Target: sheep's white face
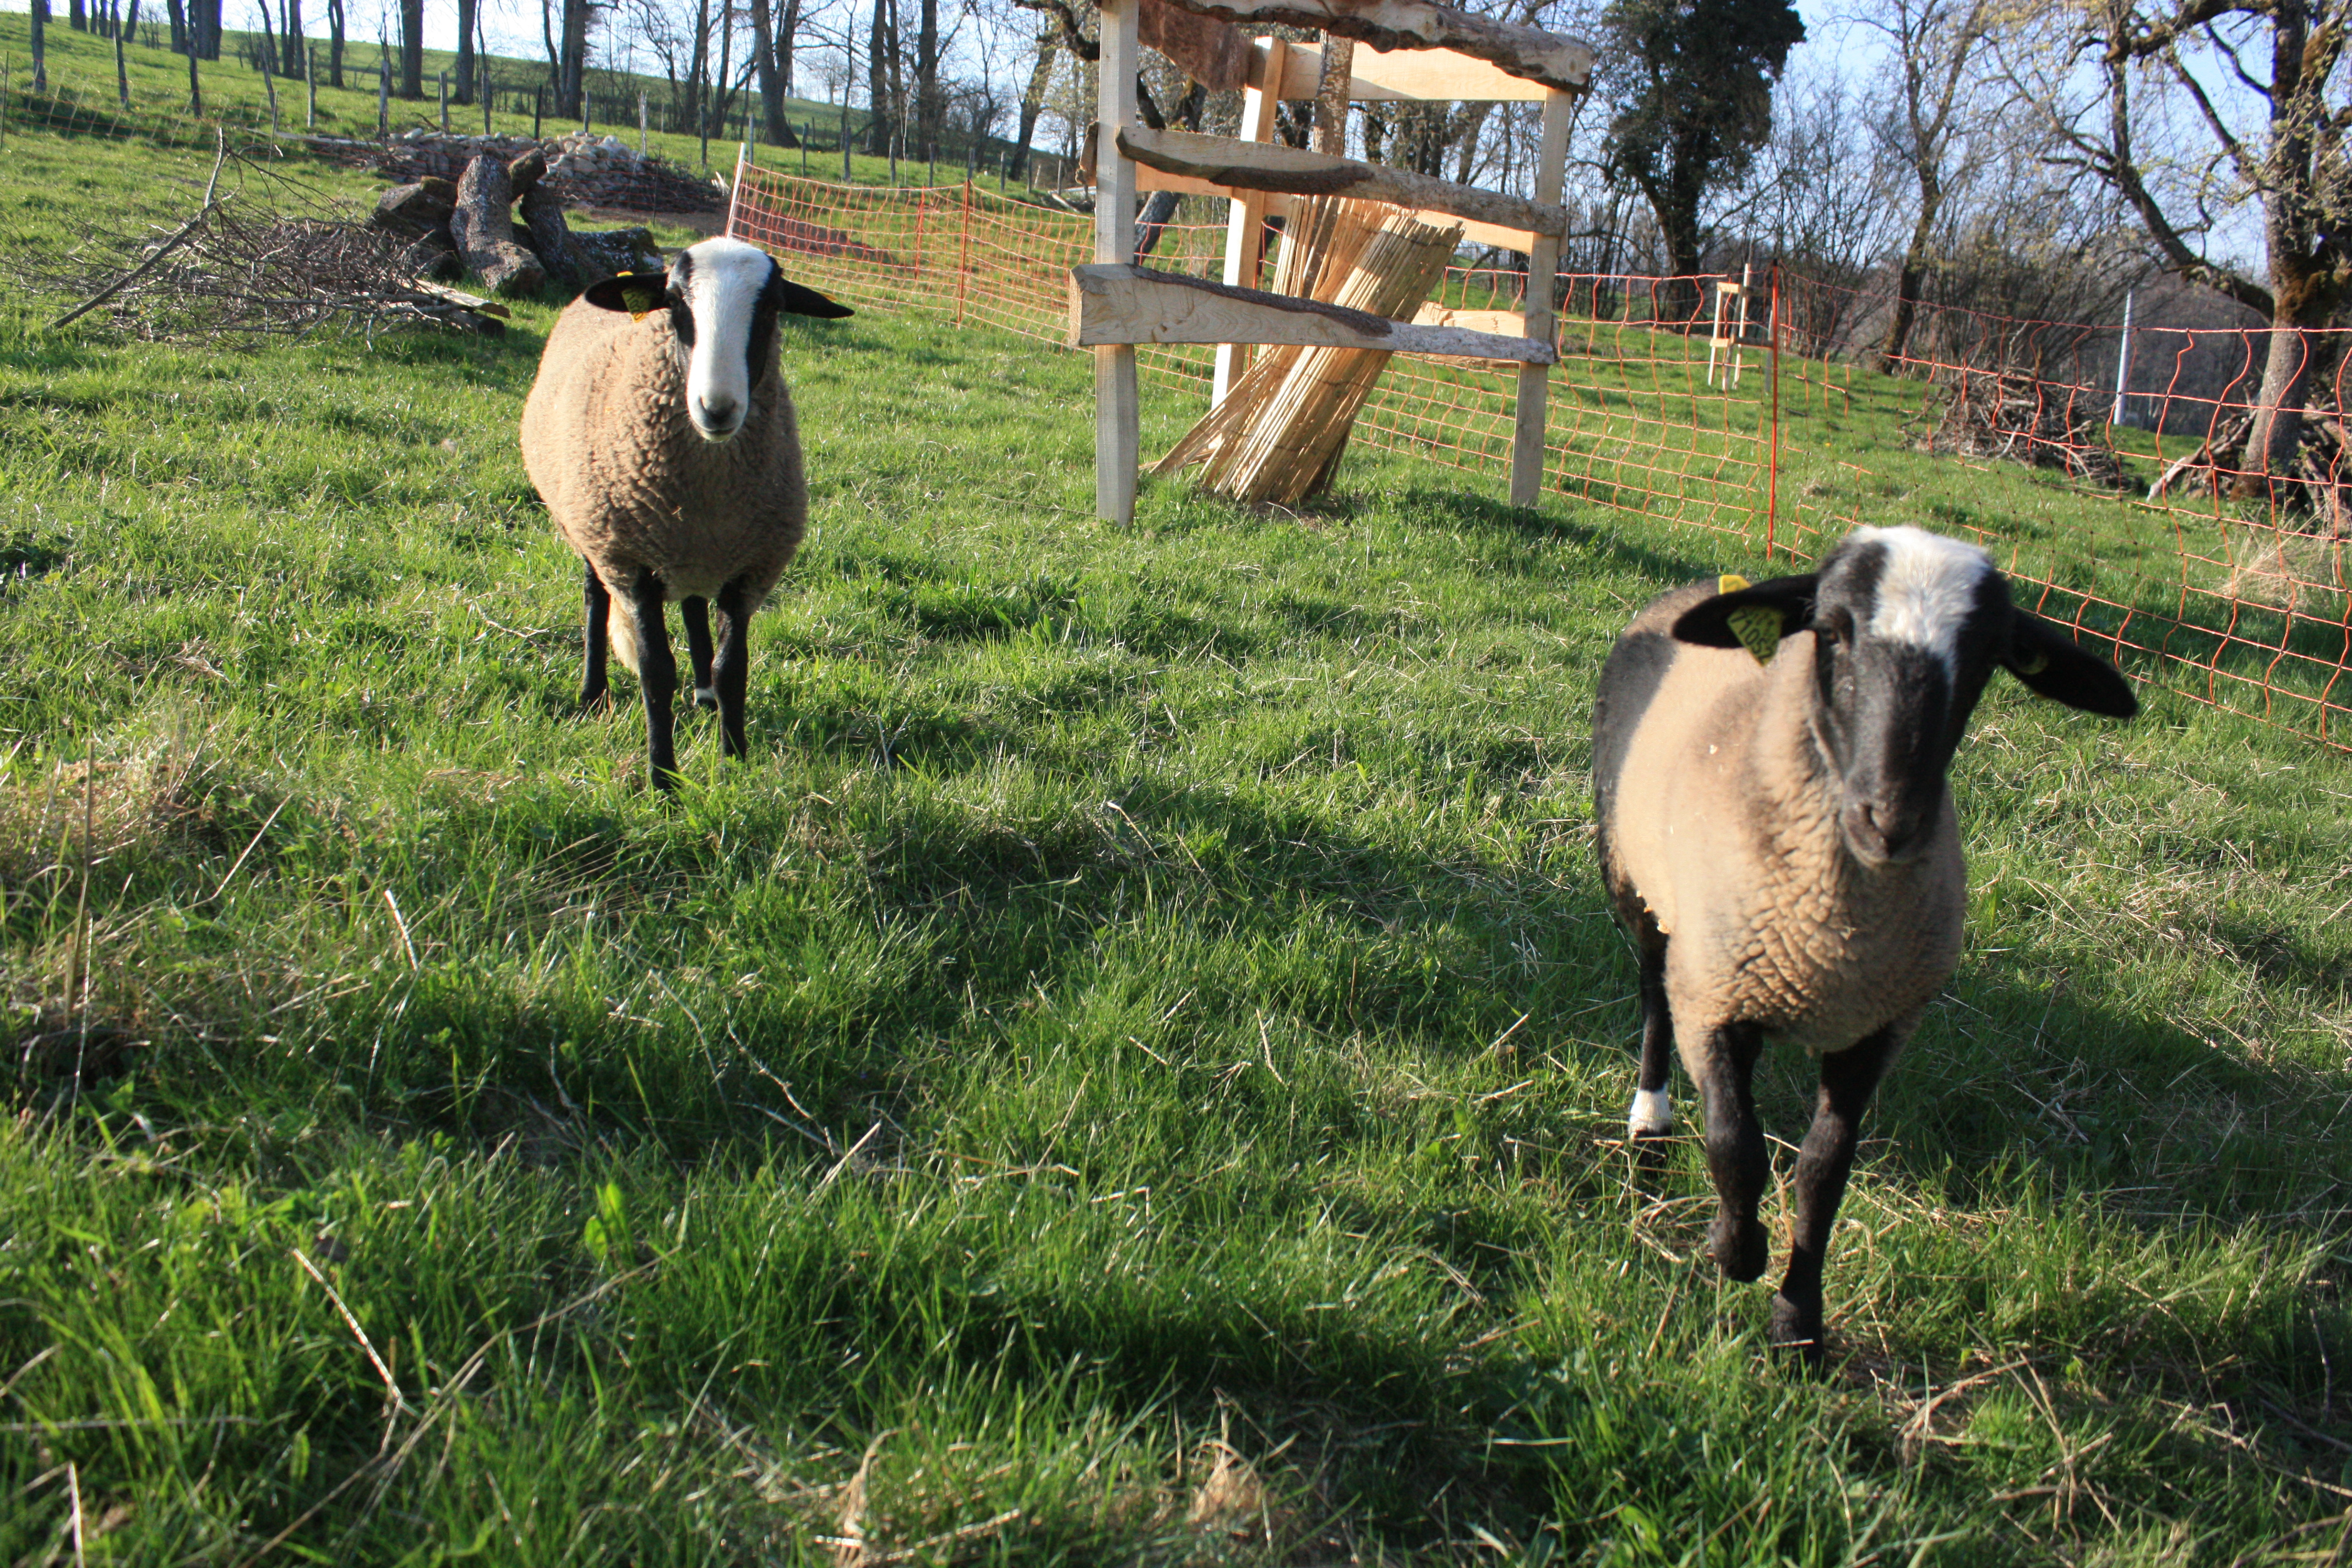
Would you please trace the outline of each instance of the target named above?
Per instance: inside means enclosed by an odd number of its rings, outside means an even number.
[[[754,381],[765,369],[766,352],[774,331],[776,265],[761,249],[742,241],[714,237],[685,250],[671,266],[669,277],[672,326],[688,353],[687,411],[694,428],[707,442],[726,442],[739,432],[750,412]]]

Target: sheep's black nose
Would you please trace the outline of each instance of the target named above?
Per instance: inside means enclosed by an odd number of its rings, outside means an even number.
[[[704,431],[731,433],[738,422],[740,405],[733,397],[721,395],[703,400],[698,405],[698,424]]]

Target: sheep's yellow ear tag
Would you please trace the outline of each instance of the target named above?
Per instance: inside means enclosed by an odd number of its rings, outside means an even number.
[[[631,289],[624,291],[624,301],[632,315],[633,321],[642,321],[652,311],[658,300],[658,297],[650,289]]]
[[[1748,605],[1734,610],[1725,617],[1735,637],[1760,664],[1768,664],[1776,652],[1782,635],[1782,618],[1779,611],[1761,605]],[[1748,580],[1732,573],[1718,576],[1718,594],[1730,594],[1750,587]]]

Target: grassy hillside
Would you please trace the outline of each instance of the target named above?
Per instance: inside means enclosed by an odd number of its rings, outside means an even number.
[[[4,132],[12,129],[72,129],[85,143],[91,127],[121,120],[113,43],[53,21],[46,32],[50,100],[29,98],[29,18],[22,12],[0,13],[0,56],[8,61]],[[283,77],[274,81],[283,132],[373,139],[377,132],[376,42],[353,38],[346,46],[344,88],[328,86],[325,44],[316,39],[317,121],[310,120],[304,84]],[[189,100],[187,60],[163,47],[168,33],[142,23],[138,42],[126,42],[124,69],[131,102],[131,123],[143,133],[210,146],[213,131],[184,118]],[[225,33],[221,59],[199,62],[198,76],[207,114],[267,128],[268,84],[237,56],[253,35]],[[545,61],[491,56],[484,68],[503,90],[494,105],[490,127],[501,134],[527,133],[531,126],[529,90],[548,79]],[[436,73],[455,68],[452,54],[427,49],[424,62],[425,98],[390,102],[393,131],[440,123]],[[798,98],[787,100],[788,116],[795,125],[815,124],[818,142],[838,149],[839,107]],[[644,138],[646,150],[692,170],[702,167],[703,145],[697,136],[654,130]],[[662,79],[597,69],[590,74],[596,93],[648,94],[658,106],[671,90]],[[890,160],[860,153],[852,154],[852,182],[877,184],[890,178]],[[463,134],[483,130],[482,108],[452,104],[450,128]],[[736,145],[731,133],[710,143],[709,164],[721,173],[733,167]],[[762,147],[762,162],[796,167],[797,151]],[[637,144],[633,109],[623,124],[593,126]],[[837,149],[811,172],[841,178]],[[548,136],[579,127],[548,116],[541,123]],[[900,182],[916,184],[918,163],[900,164]],[[961,179],[962,169],[941,166],[939,177]],[[864,127],[866,113],[852,110],[852,130]],[[992,142],[991,160],[1009,144]],[[730,122],[740,121],[740,98]]]
[[[1969,956],[1879,1100],[1831,1266],[1838,1371],[1815,1382],[1764,1352],[1765,1289],[1721,1285],[1700,1255],[1710,1197],[1695,1145],[1643,1178],[1617,1142],[1633,1076],[1632,972],[1592,872],[1584,729],[1598,660],[1631,610],[1669,584],[1754,563],[1650,517],[1556,500],[1529,515],[1426,463],[1354,460],[1334,500],[1302,516],[1253,513],[1155,484],[1131,531],[1093,521],[1086,361],[1023,341],[866,314],[786,330],[815,497],[810,543],[753,630],[751,763],[723,767],[707,721],[687,723],[679,798],[647,795],[635,714],[576,716],[578,574],[530,492],[511,435],[549,310],[526,305],[505,341],[331,337],[254,349],[158,346],[0,321],[0,950],[16,1114],[0,1125],[0,1558],[28,1562],[1331,1561],[2181,1563],[2330,1561],[2352,1531],[2345,1172],[2352,1167],[2352,832],[2343,758],[2155,690],[2137,725],[2089,721],[1997,686],[1954,774],[1974,869]],[[0,240],[47,245],[205,162],[9,129]],[[1759,1086],[1773,1131],[1799,1135],[1808,1064],[1779,1054]],[[1986,506],[1981,476],[1921,465],[1906,505]],[[1144,443],[1164,448],[1192,410],[1155,392]],[[76,1058],[103,1067],[93,1093],[59,1092]]]

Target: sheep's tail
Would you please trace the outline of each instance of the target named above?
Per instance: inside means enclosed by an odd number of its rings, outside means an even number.
[[[613,656],[634,675],[639,674],[639,648],[632,610],[616,597],[607,616],[608,640]]]

